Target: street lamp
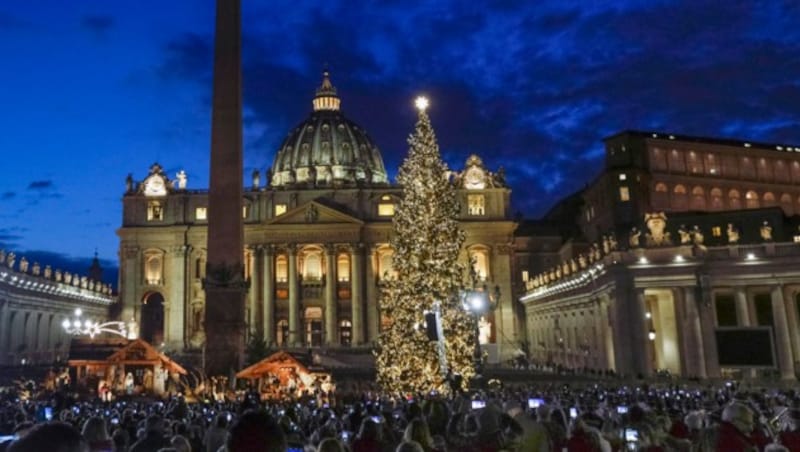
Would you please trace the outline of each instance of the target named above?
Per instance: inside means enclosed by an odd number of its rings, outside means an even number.
[[[123,322],[119,321],[115,321],[100,323],[87,318],[82,318],[82,310],[79,308],[75,310],[73,319],[65,319],[62,323],[62,327],[67,334],[78,336],[88,336],[92,338],[102,333],[108,333],[124,337],[130,339],[135,339],[136,332],[135,329],[135,322],[132,322],[127,325]]]
[[[497,306],[500,296],[500,289],[497,285],[490,291],[486,284],[481,284],[473,263],[470,267],[470,273],[468,282],[463,289],[461,297],[462,305],[465,310],[473,315],[474,325],[474,341],[473,364],[475,374],[472,385],[478,387],[481,385],[482,375],[482,355],[480,345],[480,332],[479,325],[481,317],[487,313],[493,311]]]

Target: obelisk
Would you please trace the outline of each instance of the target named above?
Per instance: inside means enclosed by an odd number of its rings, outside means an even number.
[[[204,286],[206,292],[205,321],[205,369],[208,376],[227,375],[241,368],[244,353],[245,315],[244,303],[247,286],[243,273],[243,175],[241,67],[241,0],[217,0],[212,111],[210,177],[208,208],[207,265]]]

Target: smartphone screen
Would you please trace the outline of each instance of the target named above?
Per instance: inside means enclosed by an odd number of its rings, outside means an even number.
[[[621,405],[617,407],[617,413],[620,414],[626,414],[628,411],[628,407],[626,406]]]
[[[52,420],[53,416],[53,408],[49,406],[44,408],[44,416],[47,421],[48,421]]]
[[[473,400],[472,403],[472,409],[478,409],[485,408],[486,402],[482,400]]]
[[[638,442],[639,440],[638,430],[633,429],[629,428],[626,428],[624,432],[625,440],[627,442]]]
[[[533,409],[537,408],[544,403],[544,400],[540,398],[530,398],[528,401],[528,408]]]
[[[574,419],[578,417],[577,408],[575,407],[571,407],[569,410],[569,414],[570,418]]]

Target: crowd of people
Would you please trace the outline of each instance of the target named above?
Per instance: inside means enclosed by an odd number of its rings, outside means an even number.
[[[180,394],[167,399],[123,398],[109,402],[98,397],[86,401],[65,390],[45,391],[29,399],[21,398],[17,388],[4,390],[0,400],[0,452],[39,451],[52,452],[93,451],[190,451],[203,452],[276,451],[361,452],[374,451],[429,452],[560,451],[599,452],[636,450],[647,451],[800,451],[800,394],[791,390],[757,389],[729,383],[721,386],[656,385],[618,386],[587,384],[579,386],[557,383],[537,385],[493,386],[483,391],[445,395],[436,393],[392,396],[369,390],[340,391],[335,399],[322,403],[312,395],[284,401],[262,401],[257,391],[241,393],[236,400],[204,400],[189,403]]]

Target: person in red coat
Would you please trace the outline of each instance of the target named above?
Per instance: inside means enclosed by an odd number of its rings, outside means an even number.
[[[755,452],[759,450],[748,434],[754,430],[753,414],[749,407],[744,404],[737,402],[733,402],[724,408],[722,415],[722,421],[717,430],[715,447],[715,451],[720,452]]]

